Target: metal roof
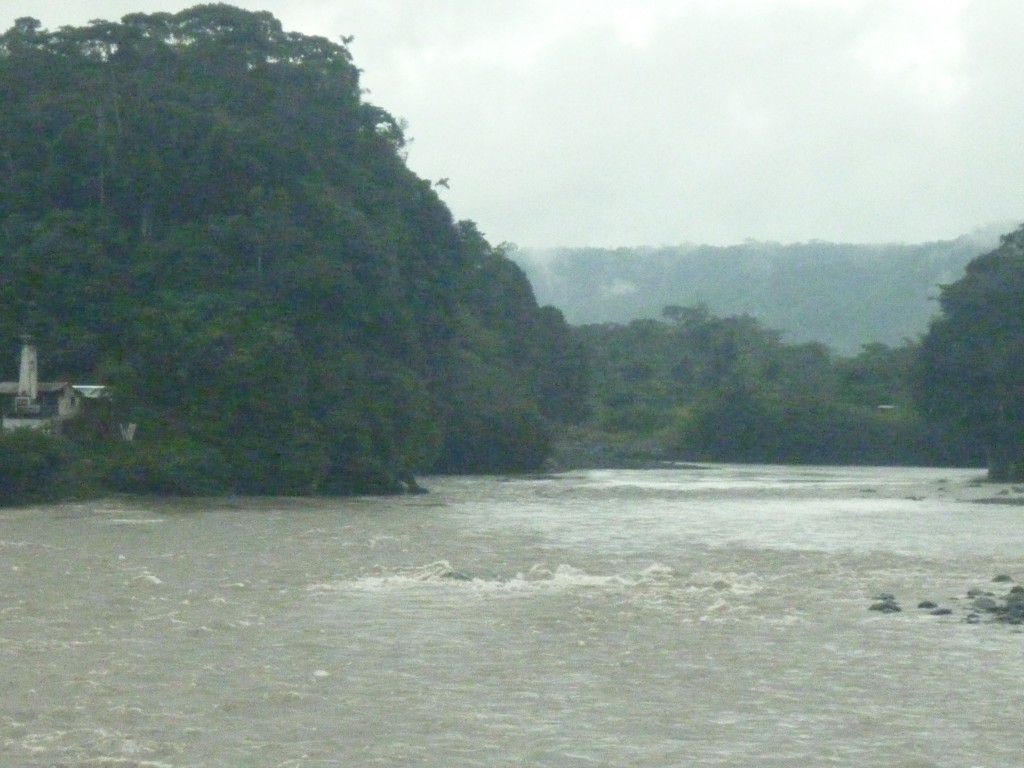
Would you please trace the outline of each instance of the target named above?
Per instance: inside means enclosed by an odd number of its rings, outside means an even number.
[[[109,397],[109,393],[105,385],[97,385],[73,384],[72,387],[82,396],[89,399],[97,399]]]

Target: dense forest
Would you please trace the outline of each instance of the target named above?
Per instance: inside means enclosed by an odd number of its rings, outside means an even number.
[[[857,356],[839,357],[821,343],[788,343],[750,316],[715,317],[704,307],[666,307],[663,319],[583,326],[576,331],[592,353],[594,418],[585,432],[563,446],[567,464],[600,461],[643,465],[655,461],[708,461],[805,464],[950,465],[978,466],[984,463],[983,445],[941,422],[927,419],[916,403],[919,347],[909,342],[898,347],[870,343]]]
[[[573,325],[660,318],[663,307],[706,305],[716,316],[750,315],[793,342],[822,342],[839,354],[856,355],[863,344],[899,345],[924,333],[937,310],[938,286],[956,280],[971,259],[998,246],[1000,236],[1017,224],[995,225],[952,240],[915,244],[844,244],[819,241],[785,244],[752,241],[730,246],[688,246],[604,249],[596,248],[522,249],[512,254],[526,272],[540,301],[560,308]]]
[[[991,480],[1024,481],[1024,230],[1023,226],[1001,238],[998,247],[971,260],[959,279],[937,287],[938,311],[922,335],[896,346],[867,343],[855,355],[839,355],[821,342],[791,343],[750,315],[716,316],[705,306],[666,306],[660,318],[579,326],[575,332],[592,357],[592,418],[583,429],[569,431],[561,452],[564,463],[649,463],[653,461],[728,461],[784,463],[988,466]]]
[[[413,473],[507,471],[538,469],[549,454],[553,427],[582,417],[587,377],[579,346],[558,310],[539,307],[523,271],[468,221],[455,221],[432,186],[406,167],[402,121],[363,99],[358,70],[344,44],[285,31],[273,16],[222,5],[201,5],[175,14],[140,14],[47,32],[36,19],[21,18],[0,39],[0,314],[3,379],[16,379],[19,337],[31,333],[40,351],[41,379],[105,384],[113,395],[110,412],[74,422],[60,439],[14,434],[4,439],[0,459],[8,501],[84,489],[178,493],[289,494],[387,492],[413,484]],[[111,436],[110,418],[139,425],[133,443]]]
[[[402,122],[366,100],[346,45],[284,31],[274,16],[206,4],[175,14],[142,14],[51,32],[25,17],[0,37],[0,170],[0,362],[0,379],[14,379],[20,337],[29,333],[40,350],[41,379],[106,385],[110,395],[54,436],[23,430],[0,436],[0,503],[112,492],[183,494],[378,494],[416,488],[416,473],[518,472],[549,468],[677,461],[988,465],[993,479],[1024,480],[1024,227],[983,248],[978,238],[872,253],[817,244],[776,248],[785,270],[738,250],[711,254],[709,269],[730,265],[722,288],[805,316],[799,333],[745,309],[734,311],[688,299],[712,298],[712,283],[692,274],[686,295],[619,321],[568,325],[559,308],[540,306],[520,261],[541,284],[561,268],[548,263],[544,277],[509,245],[492,245],[471,221],[455,221],[433,187],[406,167]],[[680,295],[663,253],[639,258],[586,257],[565,274],[581,301],[617,295],[647,302]],[[857,313],[886,329],[877,333],[851,320]],[[117,425],[137,424],[134,440],[124,440]]]

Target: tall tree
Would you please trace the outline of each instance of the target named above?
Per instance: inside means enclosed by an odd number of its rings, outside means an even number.
[[[1024,480],[1024,226],[1003,237],[998,248],[971,261],[961,279],[943,288],[940,298],[941,316],[934,321],[923,341],[918,389],[919,399],[926,413],[933,421],[961,431],[984,444],[987,449],[989,476],[995,481]]]

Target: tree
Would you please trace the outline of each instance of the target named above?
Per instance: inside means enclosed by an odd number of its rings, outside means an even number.
[[[71,480],[74,447],[58,436],[52,436],[39,430],[21,429],[8,433],[0,433],[0,506],[57,500],[68,494],[75,484]]]
[[[1004,236],[998,248],[971,261],[961,279],[942,288],[940,299],[941,315],[932,323],[923,341],[917,390],[919,401],[929,419],[986,446],[989,478],[996,481],[1024,480],[1024,226]]]
[[[114,451],[107,482],[116,489],[170,492],[343,493],[390,491],[408,485],[413,471],[520,471],[540,467],[550,448],[550,423],[580,418],[586,385],[584,361],[560,312],[539,307],[528,282],[504,246],[492,247],[471,222],[456,222],[431,185],[406,167],[404,122],[363,99],[358,70],[344,44],[289,32],[271,15],[210,3],[172,14],[141,14],[48,32],[32,19],[19,19],[0,39],[0,156],[6,179],[0,194],[0,345],[30,331],[45,351],[50,374],[108,384],[121,415],[141,425],[134,447]]]
[[[586,346],[593,370],[594,427],[608,444],[631,442],[650,454],[666,459],[798,463],[949,464],[963,456],[958,440],[936,440],[908,397],[908,377],[918,350],[911,344],[895,350],[871,344],[855,358],[837,358],[822,343],[784,343],[779,332],[765,327],[751,316],[717,317],[700,305],[693,307],[668,306],[663,312],[666,321],[638,320],[625,325],[584,326],[576,334]]]

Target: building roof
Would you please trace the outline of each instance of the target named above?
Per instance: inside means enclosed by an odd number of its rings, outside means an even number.
[[[105,385],[96,385],[74,384],[71,386],[82,396],[89,399],[100,399],[110,397],[109,393]]]

